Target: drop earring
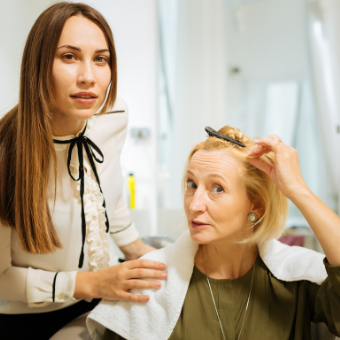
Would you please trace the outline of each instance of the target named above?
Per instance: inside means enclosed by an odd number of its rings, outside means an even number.
[[[255,223],[257,220],[257,215],[254,213],[249,213],[248,216],[248,221],[252,223]]]

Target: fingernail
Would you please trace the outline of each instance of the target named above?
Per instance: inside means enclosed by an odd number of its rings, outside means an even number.
[[[165,273],[161,274],[162,279],[166,279],[167,275],[168,274]]]
[[[147,296],[143,299],[146,301],[149,301],[149,296]]]
[[[249,151],[248,155],[251,154],[258,152],[257,151],[257,145],[254,145],[250,151]]]
[[[160,269],[165,269],[166,266],[163,264],[161,264],[160,267]]]
[[[156,287],[160,288],[161,287],[161,283],[160,282],[156,282],[155,285]]]

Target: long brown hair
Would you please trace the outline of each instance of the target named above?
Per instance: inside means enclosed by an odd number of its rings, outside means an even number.
[[[47,200],[47,190],[49,181],[51,161],[53,162],[55,181],[57,172],[56,155],[53,143],[51,125],[51,119],[55,111],[54,90],[52,80],[52,68],[58,42],[65,23],[72,16],[80,15],[90,20],[99,26],[105,35],[110,53],[111,83],[101,113],[106,112],[115,103],[117,88],[117,68],[115,48],[112,32],[108,24],[102,15],[90,6],[80,3],[60,2],[46,9],[38,18],[34,24],[28,36],[23,54],[21,68],[19,103],[0,120],[0,223],[13,228],[17,231],[23,250],[32,253],[51,253],[57,248],[61,248],[61,244],[53,224]]]

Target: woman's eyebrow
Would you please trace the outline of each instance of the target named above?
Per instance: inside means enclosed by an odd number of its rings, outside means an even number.
[[[59,47],[56,49],[65,48],[66,48],[74,50],[81,52],[81,49],[78,47],[70,45],[64,45]],[[108,49],[98,49],[100,50],[96,50],[95,53],[110,52]]]
[[[227,182],[228,181],[226,177],[218,173],[210,173],[205,177],[212,178],[210,177],[214,178],[218,178],[222,179],[222,180]],[[191,170],[187,170],[187,174],[189,174],[193,176],[195,175]]]
[[[216,173],[211,173],[206,177],[216,177],[220,178],[224,180],[226,180],[226,179],[223,175]]]

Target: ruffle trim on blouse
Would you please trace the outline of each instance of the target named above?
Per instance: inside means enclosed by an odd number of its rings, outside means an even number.
[[[97,271],[108,266],[110,257],[109,252],[108,234],[106,232],[106,224],[105,209],[103,206],[104,199],[103,195],[100,191],[99,186],[92,173],[92,169],[84,158],[84,163],[86,171],[84,173],[84,193],[83,197],[84,201],[85,218],[86,224],[86,241],[89,246],[89,266],[91,271]],[[77,179],[79,176],[79,162],[76,148],[73,149],[70,166],[72,175]],[[87,121],[87,127],[85,133],[86,137],[90,134],[91,128],[93,125],[93,117]],[[79,203],[81,207],[80,188],[80,182],[78,182],[77,189],[79,192]],[[84,151],[84,157],[86,157],[86,153]],[[64,146],[62,143],[58,145]],[[75,136],[70,137],[74,138]]]
[[[108,266],[110,257],[109,252],[108,234],[106,232],[106,224],[105,209],[103,206],[104,197],[100,191],[99,186],[95,180],[90,174],[85,172],[85,187],[83,199],[84,199],[85,219],[87,228],[86,235],[86,241],[89,246],[89,266],[91,271],[97,271]],[[80,192],[80,183],[77,188]]]

